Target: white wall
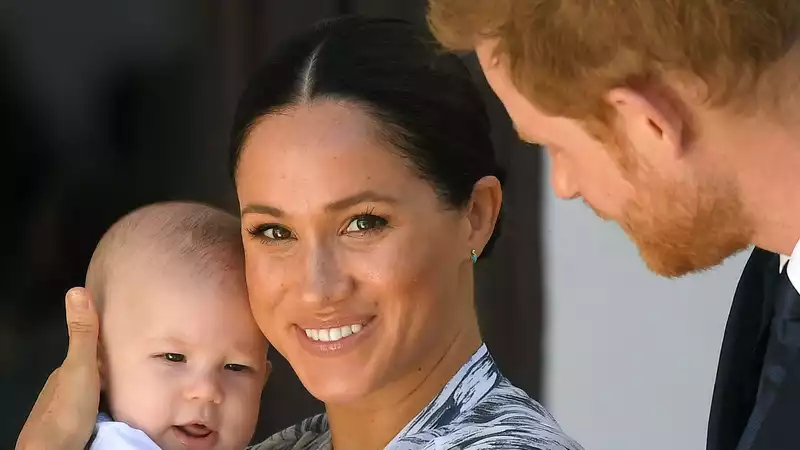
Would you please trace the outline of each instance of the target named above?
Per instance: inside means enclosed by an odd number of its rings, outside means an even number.
[[[566,431],[581,442],[587,450],[704,450],[707,420],[720,345],[733,293],[748,254],[738,255],[713,271],[676,280],[662,279],[650,273],[639,259],[635,248],[616,225],[603,222],[579,201],[563,201],[554,197],[547,178],[544,227],[546,292],[545,395],[542,399]]]

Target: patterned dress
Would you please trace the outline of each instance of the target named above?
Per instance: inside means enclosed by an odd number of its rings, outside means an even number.
[[[436,398],[409,423],[385,448],[395,450],[466,450],[489,449],[516,450],[583,450],[580,445],[563,433],[553,417],[540,405],[503,377],[486,347],[482,346],[447,384]],[[296,425],[280,432],[249,450],[332,450],[331,435],[325,414],[321,414],[307,419]]]

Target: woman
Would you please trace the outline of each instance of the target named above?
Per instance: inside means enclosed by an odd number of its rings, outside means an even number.
[[[274,347],[284,355],[308,390],[326,405],[326,414],[308,419],[254,447],[258,450],[420,448],[580,449],[579,445],[563,434],[551,415],[501,375],[481,339],[474,307],[473,264],[489,252],[501,204],[501,183],[489,136],[489,124],[480,98],[460,60],[428,45],[404,22],[351,17],[327,22],[284,45],[255,77],[241,99],[234,121],[231,146],[232,164],[241,210],[249,295],[256,322]],[[57,433],[45,427],[36,433]]]

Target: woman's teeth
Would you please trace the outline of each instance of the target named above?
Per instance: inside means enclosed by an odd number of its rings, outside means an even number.
[[[354,324],[340,327],[324,329],[304,329],[307,336],[311,339],[315,341],[329,342],[336,341],[349,336],[359,333],[363,328],[361,324]]]

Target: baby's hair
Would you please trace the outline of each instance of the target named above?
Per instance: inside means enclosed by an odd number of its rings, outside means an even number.
[[[240,222],[235,216],[216,208],[204,204],[189,202],[163,202],[142,207],[129,213],[114,223],[101,239],[94,252],[87,273],[86,284],[98,308],[102,309],[111,279],[125,270],[159,269],[177,265],[190,268],[194,276],[205,278],[214,277],[233,270],[241,271],[244,258],[241,239]]]

